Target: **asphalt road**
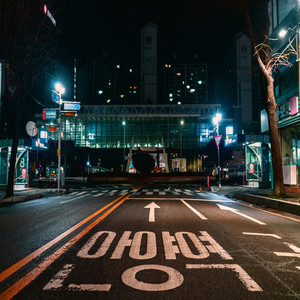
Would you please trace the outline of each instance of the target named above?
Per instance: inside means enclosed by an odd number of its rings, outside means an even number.
[[[99,185],[89,189],[81,189],[62,196],[50,197],[0,208],[0,299],[189,299],[300,299],[300,217],[265,210],[214,193],[202,191],[195,185],[161,185],[139,186],[121,185],[103,186]]]

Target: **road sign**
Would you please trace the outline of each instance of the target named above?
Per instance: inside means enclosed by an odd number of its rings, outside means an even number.
[[[52,101],[56,103],[60,103],[59,102],[60,97],[59,94],[52,90]]]
[[[219,136],[215,136],[214,138],[217,148],[219,148],[220,143],[222,136],[221,135]]]
[[[56,118],[56,110],[43,110],[43,120],[51,120],[49,119],[55,120]]]
[[[64,102],[64,110],[79,110],[80,108],[80,102]]]

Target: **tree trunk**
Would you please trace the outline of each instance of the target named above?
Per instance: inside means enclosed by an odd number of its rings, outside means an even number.
[[[273,170],[273,179],[274,187],[273,192],[277,195],[281,195],[285,194],[285,187],[283,182],[283,178],[282,159],[279,140],[278,128],[276,116],[276,104],[274,95],[273,80],[268,79],[267,94],[267,109],[269,125],[269,133],[271,145],[272,162]]]

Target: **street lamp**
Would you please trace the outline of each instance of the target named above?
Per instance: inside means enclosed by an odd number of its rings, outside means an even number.
[[[126,147],[125,142],[126,144],[125,139],[126,127],[126,123],[124,119],[122,122],[122,124],[124,131],[124,141],[123,145],[124,143],[123,156],[123,168],[124,172],[126,171],[125,164],[125,149]]]
[[[58,126],[59,130],[57,155],[58,157],[58,183],[57,188],[58,186],[58,192],[60,192],[61,170],[61,109],[62,99],[61,97],[63,93],[64,95],[65,89],[60,82],[59,82],[55,84],[55,89],[58,93],[59,97],[59,103],[58,101],[59,107]]]
[[[222,114],[218,113],[216,113],[215,117],[213,119],[213,123],[216,127],[217,135],[219,138],[219,124],[222,118]],[[221,187],[221,176],[220,161],[220,157],[219,144],[220,140],[219,140],[217,145],[218,157],[218,186]]]
[[[180,123],[181,127],[180,128],[180,158],[182,158],[182,127],[184,124],[184,120],[181,120]]]

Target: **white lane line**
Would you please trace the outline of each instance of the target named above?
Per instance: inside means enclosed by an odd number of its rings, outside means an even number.
[[[288,247],[294,251],[294,253],[288,252],[272,252],[278,256],[293,257],[295,257],[300,258],[300,248],[292,244],[285,242],[284,244],[288,246]]]
[[[87,191],[83,191],[85,192],[81,192],[76,195],[82,195],[87,193]]]
[[[178,192],[172,191],[173,196],[174,195],[178,195],[179,197],[180,194]]]
[[[191,210],[199,217],[203,220],[207,220],[207,218],[191,206],[182,199],[179,200]]]
[[[300,266],[296,266],[297,269],[300,270]]]
[[[76,197],[72,199],[60,202],[60,204],[61,204],[73,201],[86,197],[86,195],[81,195],[83,196]]]
[[[279,239],[281,239],[281,237],[275,234],[270,234],[260,233],[244,232],[243,233],[244,235],[248,235],[261,236],[266,236],[273,237]]]
[[[209,199],[191,198],[185,198],[183,199],[187,201],[204,202],[212,202],[229,203],[233,202],[235,201],[229,200],[213,200]],[[158,198],[152,198],[142,197],[144,198],[136,197],[131,197],[126,199],[129,200],[129,199],[136,200],[179,200],[182,198],[162,198],[164,197]],[[140,194],[135,194],[138,195]]]
[[[240,265],[234,264],[186,264],[186,268],[189,269],[229,269],[235,272],[240,280],[244,285],[247,289],[249,291],[254,292],[263,291],[261,288],[248,274]]]
[[[219,204],[217,204],[221,210],[227,210],[239,215],[252,221],[257,223],[261,225],[266,225],[266,224],[256,219],[244,214],[240,213],[237,209],[231,208],[230,207]]]
[[[194,195],[190,192],[184,191],[183,193],[189,196],[193,196]]]
[[[100,196],[104,194],[102,191],[101,193],[100,193],[93,195],[92,196],[92,197],[96,197]]]
[[[166,195],[166,192],[162,191],[161,192],[160,190],[159,195]]]
[[[285,244],[291,249],[297,253],[300,253],[300,248],[290,243],[284,242],[284,244]]]

